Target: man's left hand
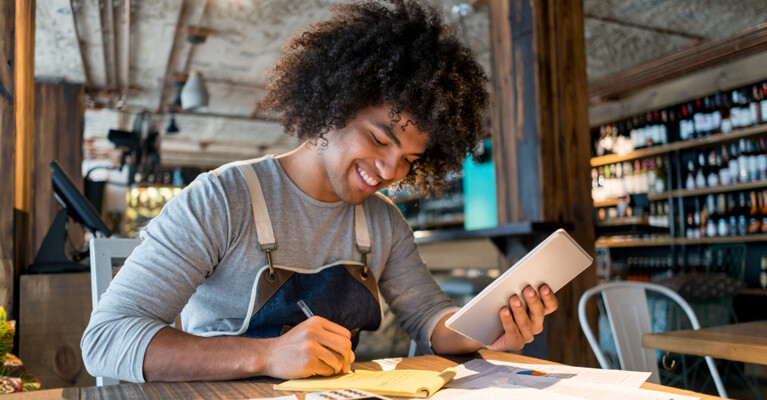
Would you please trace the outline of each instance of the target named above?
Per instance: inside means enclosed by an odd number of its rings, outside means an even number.
[[[510,298],[508,307],[503,307],[500,311],[500,317],[506,333],[489,346],[488,349],[497,351],[510,350],[520,350],[524,345],[533,341],[535,335],[543,331],[544,316],[550,314],[558,308],[558,300],[550,288],[546,285],[541,285],[538,293],[529,285],[523,291],[527,308],[516,294]]]

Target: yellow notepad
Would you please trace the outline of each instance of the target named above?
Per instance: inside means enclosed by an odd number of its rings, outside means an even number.
[[[406,370],[372,371],[359,370],[352,372],[326,377],[314,377],[287,381],[273,387],[277,390],[306,391],[323,391],[343,389],[359,389],[382,395],[406,397],[417,397],[424,398],[429,397],[435,393],[456,375],[456,371],[452,367],[441,372],[422,370]]]

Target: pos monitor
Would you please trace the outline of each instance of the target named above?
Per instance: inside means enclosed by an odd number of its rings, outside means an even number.
[[[93,206],[81,193],[56,161],[50,163],[52,171],[51,178],[55,197],[62,207],[52,223],[32,264],[29,268],[29,273],[78,272],[89,271],[88,266],[72,262],[66,255],[65,250],[67,233],[66,229],[68,216],[91,231],[96,236],[110,237],[110,231]]]
[[[50,164],[52,171],[51,177],[54,190],[54,195],[60,204],[75,221],[88,228],[93,234],[97,236],[97,232],[106,237],[110,236],[110,230],[100,217],[93,205],[83,196],[57,162],[53,160]]]

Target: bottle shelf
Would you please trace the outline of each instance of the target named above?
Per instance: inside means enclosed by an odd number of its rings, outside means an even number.
[[[594,208],[611,207],[617,206],[619,204],[620,200],[616,198],[617,199],[609,199],[602,201],[598,202],[594,202],[593,205]]]
[[[597,167],[627,161],[655,156],[675,151],[708,146],[721,143],[730,142],[756,135],[767,133],[767,123],[762,125],[740,129],[727,133],[720,133],[701,138],[693,139],[671,143],[667,145],[655,146],[647,148],[639,149],[623,155],[614,154],[591,158],[590,162],[592,167]]]
[[[687,197],[723,193],[737,191],[745,191],[757,189],[767,188],[767,181],[758,181],[756,182],[750,182],[721,186],[710,187],[697,189],[681,189],[655,194],[648,194],[648,200],[653,201],[666,200],[670,197]]]
[[[767,234],[754,234],[756,235],[736,236],[710,237],[700,238],[669,238],[635,239],[609,238],[598,239],[596,242],[596,247],[621,248],[628,247],[641,247],[695,245],[722,243],[755,242],[767,241]]]

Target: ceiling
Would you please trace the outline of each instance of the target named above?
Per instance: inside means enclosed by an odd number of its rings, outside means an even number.
[[[128,0],[130,14],[126,16],[126,0],[36,0],[35,77],[39,80],[85,83],[87,90],[88,107],[85,118],[86,158],[116,157],[112,144],[105,139],[108,129],[131,129],[134,115],[141,110],[152,111],[154,125],[163,133],[168,123],[167,105],[175,100],[174,74],[197,70],[204,77],[210,97],[208,114],[180,114],[175,118],[181,133],[162,137],[161,152],[164,164],[213,166],[233,160],[287,151],[297,146],[296,140],[284,135],[272,116],[256,113],[254,106],[263,97],[267,71],[279,56],[281,47],[289,37],[308,24],[326,19],[337,0]],[[587,71],[590,80],[599,79],[677,49],[727,37],[767,21],[767,2],[763,0],[584,0]],[[488,72],[490,64],[488,6],[477,6],[475,12],[464,19],[465,36]],[[204,43],[193,45],[186,41],[188,26],[201,26],[211,31]],[[448,20],[456,24],[457,32],[463,36],[458,19],[449,10],[461,0],[429,0],[443,9]]]

